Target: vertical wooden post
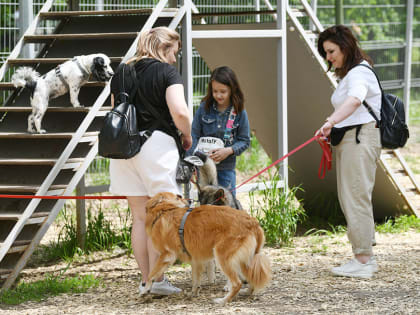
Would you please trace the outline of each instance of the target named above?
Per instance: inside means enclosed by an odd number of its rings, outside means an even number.
[[[84,249],[85,247],[87,229],[86,222],[86,215],[85,200],[83,199],[76,199],[76,216],[77,226],[76,228],[78,244],[81,249]],[[83,175],[80,181],[76,187],[76,195],[79,196],[84,196],[86,191],[85,180],[85,176]]]

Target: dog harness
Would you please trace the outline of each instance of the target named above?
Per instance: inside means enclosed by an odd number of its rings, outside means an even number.
[[[69,90],[69,86],[62,73],[60,68],[62,67],[58,66],[55,68],[55,72],[57,76],[61,81],[65,87]],[[82,73],[83,77],[89,77],[90,75],[81,65],[78,59],[73,57],[72,62],[75,62],[77,66],[80,70]]]
[[[184,239],[184,226],[188,215],[192,212],[193,208],[191,205],[189,207],[182,218],[180,225],[179,230],[178,230],[183,250],[191,259],[191,256],[187,249],[186,250]]]
[[[62,84],[68,89],[66,90],[69,90],[69,86],[62,73],[61,74],[60,66],[59,66],[55,68],[55,72],[57,77],[61,80]]]

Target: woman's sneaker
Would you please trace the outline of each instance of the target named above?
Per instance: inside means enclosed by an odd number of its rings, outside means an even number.
[[[365,264],[360,263],[357,259],[354,258],[347,263],[338,267],[331,268],[332,273],[337,276],[353,277],[364,278],[372,278],[374,271],[375,273],[378,269],[375,258],[371,259]]]
[[[150,293],[158,295],[168,295],[181,293],[182,291],[181,289],[174,286],[165,278],[162,281],[158,282],[153,282],[151,288]],[[142,296],[145,292],[145,283],[140,283],[139,288],[139,292]]]

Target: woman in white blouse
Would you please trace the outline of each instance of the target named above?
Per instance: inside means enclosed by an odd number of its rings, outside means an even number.
[[[372,65],[371,59],[361,50],[355,37],[349,28],[338,24],[325,30],[320,35],[318,41],[318,50],[328,63],[328,71],[333,69],[339,80],[337,88],[330,99],[335,110],[315,134],[329,137],[333,127],[345,134],[340,143],[336,145],[337,188],[339,201],[347,222],[348,237],[353,249],[354,259],[338,267],[332,269],[333,275],[352,277],[370,278],[379,269],[371,249],[374,242],[374,222],[372,204],[372,191],[374,186],[377,160],[379,159],[381,149],[380,134],[374,119],[362,104],[364,100],[372,107],[376,115],[380,118],[381,96],[381,91],[374,74],[371,70],[358,64]]]

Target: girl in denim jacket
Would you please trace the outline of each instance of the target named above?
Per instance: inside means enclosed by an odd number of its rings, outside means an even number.
[[[219,148],[211,149],[207,154],[217,164],[218,183],[224,187],[231,189],[236,186],[236,174],[235,170],[236,162],[236,156],[238,156],[248,148],[250,144],[250,131],[247,113],[244,107],[244,97],[235,74],[232,69],[226,66],[215,68],[211,75],[207,93],[195,114],[192,125],[192,135],[193,143],[189,153],[193,154],[201,137],[211,137],[206,139],[210,141],[220,142]]]

